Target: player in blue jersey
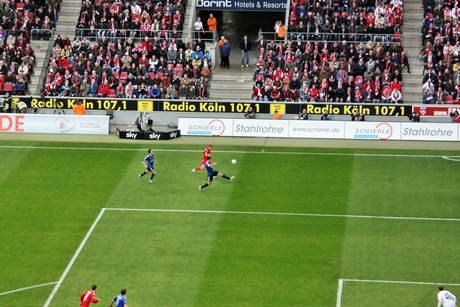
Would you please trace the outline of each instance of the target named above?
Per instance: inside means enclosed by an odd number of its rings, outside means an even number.
[[[218,176],[226,179],[232,181],[234,178],[234,176],[230,177],[220,172],[213,169],[213,165],[214,165],[211,161],[211,157],[209,156],[207,161],[204,165],[207,171],[207,183],[201,186],[199,186],[199,191],[211,185],[214,178]]]
[[[112,306],[114,302],[116,303],[115,307],[127,307],[127,300],[125,295],[127,291],[125,290],[127,289],[122,289],[119,295],[116,296],[112,301],[110,305],[110,307],[112,307]]]
[[[152,150],[150,148],[148,151],[148,155],[142,160],[145,170],[142,174],[139,174],[139,179],[143,179],[141,178],[148,173],[152,173],[151,174],[150,180],[149,178],[150,183],[153,183],[153,179],[156,173],[156,171],[154,168],[153,164],[158,162],[154,159],[154,155]]]

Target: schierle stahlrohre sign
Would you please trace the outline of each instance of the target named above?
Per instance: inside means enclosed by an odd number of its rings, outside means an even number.
[[[243,11],[277,11],[282,12],[286,11],[286,7],[287,5],[286,1],[276,0],[268,0],[264,1],[256,0],[197,0],[197,8],[200,9],[212,10],[227,11],[235,11],[239,10]]]
[[[118,111],[144,111],[148,112],[157,111],[170,112],[213,113],[246,113],[251,105],[256,113],[267,114],[272,114],[274,109],[281,106],[285,111],[281,113],[288,114],[297,115],[302,109],[306,109],[309,114],[316,115],[322,115],[326,110],[332,115],[352,115],[356,110],[365,115],[388,116],[406,116],[412,113],[412,105],[378,104],[350,104],[328,103],[273,102],[269,103],[259,102],[238,102],[226,101],[226,102],[207,100],[203,101],[191,100],[187,101],[181,100],[162,100],[140,99],[93,98],[52,97],[28,96],[22,97],[13,97],[13,104],[20,100],[25,102],[29,108],[50,109],[72,109],[74,105],[77,101],[81,101],[85,106],[87,110],[106,110],[110,109]]]

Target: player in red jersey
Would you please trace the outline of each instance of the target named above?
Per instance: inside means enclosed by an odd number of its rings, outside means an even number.
[[[97,286],[96,284],[92,285],[92,290],[89,290],[82,293],[80,297],[81,302],[80,307],[87,307],[91,304],[89,303],[98,303],[99,301],[99,299],[95,297],[95,293]]]
[[[209,144],[205,149],[203,152],[203,156],[201,162],[201,166],[196,168],[192,169],[192,173],[196,172],[194,171],[199,171],[204,169],[205,168],[205,164],[208,160],[208,156],[210,159],[211,155],[211,151],[213,146],[213,144]]]

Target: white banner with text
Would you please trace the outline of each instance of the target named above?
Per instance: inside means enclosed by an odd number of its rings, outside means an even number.
[[[225,119],[179,118],[179,127],[182,135],[219,136],[275,137],[290,138],[309,138],[342,139],[387,140],[409,140],[432,141],[460,141],[460,124],[448,123],[416,123],[386,122],[362,122],[295,120],[277,120]]]
[[[71,134],[109,134],[109,116],[78,115],[69,115],[29,114],[6,114],[0,114],[0,132],[25,133],[48,133]]]

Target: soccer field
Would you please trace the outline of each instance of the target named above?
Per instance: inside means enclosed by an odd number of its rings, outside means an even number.
[[[0,306],[78,306],[80,294],[96,282],[102,306],[108,303],[123,288],[127,288],[128,306],[434,306],[437,302],[436,289],[439,284],[460,296],[459,254],[460,250],[460,208],[458,184],[460,180],[460,152],[454,151],[288,148],[215,146],[212,154],[217,170],[236,178],[232,182],[218,177],[211,186],[199,192],[198,187],[206,182],[206,171],[191,173],[191,168],[199,166],[204,145],[160,145],[154,147],[157,173],[151,185],[146,177],[138,179],[148,148],[138,144],[97,144],[24,142],[13,141],[0,144],[1,218],[0,257],[3,261],[0,283]]]

